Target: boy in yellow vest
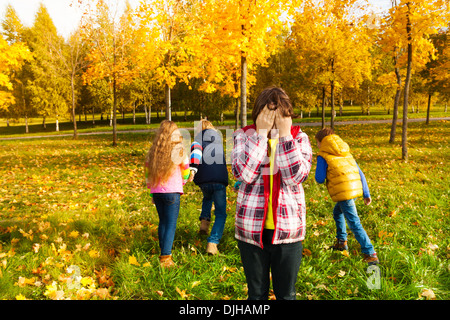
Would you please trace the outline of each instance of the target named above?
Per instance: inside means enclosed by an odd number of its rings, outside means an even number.
[[[366,232],[362,226],[356,210],[354,199],[363,195],[365,205],[371,204],[371,199],[368,186],[364,175],[351,154],[348,144],[345,142],[329,128],[323,128],[315,136],[319,150],[315,178],[318,183],[324,183],[326,179],[326,185],[332,199],[336,204],[333,211],[333,216],[336,223],[337,233],[337,240],[332,249],[343,251],[348,249],[347,243],[346,220],[355,237],[361,246],[361,250],[364,255],[364,261],[370,265],[379,263],[377,255]]]

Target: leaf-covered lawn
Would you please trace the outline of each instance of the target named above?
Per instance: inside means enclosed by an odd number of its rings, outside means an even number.
[[[228,190],[227,221],[223,238],[219,248],[221,255],[212,257],[205,254],[206,237],[198,235],[200,209],[202,196],[199,188],[191,183],[185,186],[175,239],[173,253],[177,268],[163,271],[159,266],[159,248],[157,236],[157,213],[144,186],[142,164],[152,136],[140,134],[120,134],[118,147],[112,148],[110,135],[82,137],[78,140],[66,139],[43,139],[0,142],[0,299],[246,299],[246,283],[234,234],[234,215],[236,196],[230,185]],[[449,209],[450,171],[448,167],[450,130],[447,122],[434,122],[428,125],[413,122],[409,127],[409,163],[401,162],[401,143],[388,144],[389,125],[350,125],[337,127],[337,131],[349,144],[355,157],[368,180],[373,202],[369,207],[357,200],[357,207],[362,223],[373,243],[381,262],[377,273],[368,269],[361,256],[358,243],[350,232],[348,252],[332,252],[329,247],[334,243],[335,227],[332,215],[333,204],[324,186],[314,182],[315,157],[310,177],[304,184],[307,204],[307,233],[297,285],[297,299],[448,299],[450,285]],[[305,128],[317,153],[314,137],[317,128]],[[230,173],[230,184],[235,182]]]

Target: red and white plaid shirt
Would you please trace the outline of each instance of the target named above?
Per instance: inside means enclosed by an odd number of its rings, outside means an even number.
[[[311,168],[312,151],[308,136],[297,126],[291,126],[291,135],[279,138],[275,156],[275,169],[273,179],[272,204],[275,228],[273,244],[291,243],[303,240],[305,236],[306,213],[304,192],[302,182],[306,180]],[[239,130],[234,133],[234,145],[232,155],[232,173],[242,183],[238,192],[235,225],[235,237],[239,240],[262,247],[262,234],[266,217],[270,187],[268,147],[268,138],[257,134],[255,130],[255,124]]]

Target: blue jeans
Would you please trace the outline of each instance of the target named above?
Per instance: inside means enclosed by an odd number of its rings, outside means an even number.
[[[161,251],[162,256],[171,254],[175,233],[177,221],[178,216],[180,207],[180,193],[154,193],[153,196],[154,202],[158,213],[159,219],[158,233],[159,243]]]
[[[346,219],[349,227],[354,234],[356,239],[360,244],[362,253],[367,254],[372,254],[375,252],[370,240],[366,232],[362,226],[356,209],[355,203],[353,199],[349,200],[337,202],[334,208],[333,212],[333,216],[336,223],[337,233],[336,239],[347,240],[346,224],[345,221]]]
[[[207,241],[212,243],[219,244],[220,240],[222,237],[224,229],[227,216],[226,209],[226,186],[222,184],[216,183],[208,183],[200,185],[203,195],[202,211],[200,216],[200,220],[205,219],[209,221],[211,220],[211,214],[212,204],[214,201],[215,209],[215,219],[210,235],[207,240]]]

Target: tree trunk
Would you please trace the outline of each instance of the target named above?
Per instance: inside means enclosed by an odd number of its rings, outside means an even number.
[[[243,127],[247,126],[247,60],[245,56],[241,55],[241,81],[240,85],[241,93],[241,127]]]
[[[115,36],[114,34],[113,41],[113,64],[114,68],[113,77],[113,113],[112,117],[113,125],[113,142],[112,146],[114,147],[117,146],[117,95],[116,80],[117,74],[115,70],[116,70],[116,41]]]
[[[172,119],[171,114],[171,90],[168,84],[165,84],[165,105],[166,107],[165,112],[166,116],[166,120],[170,120]]]
[[[59,132],[59,121],[58,117],[60,116],[56,115],[56,132]]]
[[[133,104],[133,123],[135,126],[136,122],[135,110],[136,108],[136,101],[134,101]]]
[[[433,94],[429,93],[428,98],[427,114],[426,120],[426,124],[428,125],[430,120],[430,116],[431,102],[432,95]]]
[[[148,112],[148,124],[151,124],[151,118],[152,106],[151,101],[149,101]]]
[[[238,115],[240,115],[239,110],[239,98],[236,98],[235,101],[235,129],[236,131],[239,127],[239,120],[240,116]]]
[[[334,109],[334,59],[331,59],[332,78],[331,83],[330,100],[331,98],[331,117],[330,126],[334,131],[334,116],[335,118]]]
[[[145,103],[145,100],[144,103],[144,110],[145,114],[146,124],[148,124],[148,116],[147,107]]]
[[[334,81],[331,81],[330,99],[331,105],[331,113],[330,126],[334,131]]]
[[[235,129],[236,131],[239,127],[239,98],[236,98],[235,101],[235,109],[234,113],[235,117]],[[235,92],[238,93],[239,86],[237,82],[236,76],[234,74],[234,84]]]
[[[26,111],[27,109],[27,107],[24,94],[23,92],[24,88],[23,84],[21,85],[22,93],[22,98],[23,104],[25,108]],[[26,133],[29,133],[28,121],[27,112],[25,114],[25,125]]]
[[[407,23],[406,28],[408,36],[408,45],[407,70],[405,83],[404,96],[403,116],[402,135],[402,160],[406,161],[408,160],[407,139],[408,112],[408,107],[409,89],[411,80],[412,58],[412,40],[411,33],[410,10],[410,2],[407,2],[408,11],[407,16]]]
[[[326,94],[326,90],[324,86],[322,89],[322,128],[325,128],[325,104]]]
[[[395,143],[396,128],[398,117],[398,107],[400,99],[401,93],[401,80],[400,71],[397,65],[398,54],[397,53],[397,48],[394,48],[394,56],[395,72],[397,80],[397,88],[394,102],[393,113],[393,118],[391,128],[389,143]]]
[[[77,139],[78,135],[77,130],[77,124],[75,106],[75,100],[74,81],[74,74],[72,71],[71,80],[71,84],[72,102],[72,110],[73,126],[74,130],[73,137],[75,139]]]
[[[116,76],[114,72],[113,87],[113,113],[112,117],[113,125],[113,144],[112,144],[114,147],[117,146],[117,114],[116,116],[117,110],[117,104],[116,85]]]

